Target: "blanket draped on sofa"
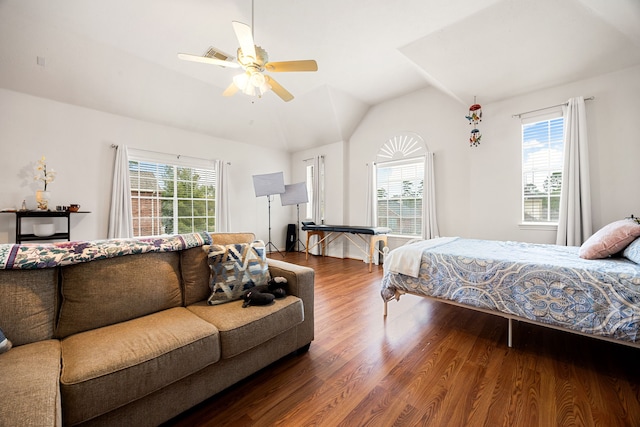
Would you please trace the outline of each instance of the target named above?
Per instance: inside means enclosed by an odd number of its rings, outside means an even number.
[[[116,239],[85,241],[60,242],[48,244],[0,244],[0,269],[35,269],[69,265],[102,259],[112,258],[125,255],[138,254],[150,252],[165,252],[178,251],[211,244],[211,236],[206,232],[193,233],[169,236],[158,236],[146,238]]]

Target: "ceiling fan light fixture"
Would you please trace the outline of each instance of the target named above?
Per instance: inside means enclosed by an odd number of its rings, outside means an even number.
[[[247,86],[249,82],[249,76],[247,72],[243,72],[243,73],[237,75],[233,77],[233,81],[236,86],[242,91],[244,91]]]
[[[248,84],[243,91],[243,93],[251,97],[257,96],[256,95],[256,90],[255,86]]]
[[[271,85],[267,82],[265,81],[263,84],[258,87],[260,94],[261,95],[262,95],[270,90],[271,90]]]
[[[252,72],[249,78],[249,81],[253,86],[258,87],[262,86],[265,82],[265,78],[263,74],[259,72]]]
[[[256,96],[260,97],[271,89],[271,85],[267,81],[265,77],[261,72],[253,70],[249,70],[245,72],[234,76],[233,81],[237,88],[245,94],[249,96]]]

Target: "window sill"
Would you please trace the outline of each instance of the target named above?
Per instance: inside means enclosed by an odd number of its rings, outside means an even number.
[[[421,239],[421,237],[419,236],[412,236],[396,234],[387,234],[388,237],[393,238],[408,240],[417,239]]]
[[[519,223],[518,226],[521,230],[528,230],[549,231],[557,231],[557,224],[555,223],[536,223],[531,222],[527,223]]]

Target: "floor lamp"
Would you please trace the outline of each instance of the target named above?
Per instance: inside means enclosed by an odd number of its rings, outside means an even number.
[[[299,253],[299,245],[302,244],[306,251],[306,248],[299,238],[300,232],[300,225],[299,204],[304,203],[308,203],[308,196],[306,183],[304,182],[293,184],[285,185],[285,191],[280,196],[282,206],[291,205],[296,205],[297,209],[297,218],[296,237],[297,235],[296,249]]]
[[[273,243],[271,239],[271,196],[277,194],[281,194],[285,192],[285,189],[283,172],[279,172],[275,173],[258,175],[253,175],[253,183],[256,197],[266,196],[268,201],[268,241],[265,248],[270,254],[272,252],[270,248],[274,249],[284,257],[284,255]]]

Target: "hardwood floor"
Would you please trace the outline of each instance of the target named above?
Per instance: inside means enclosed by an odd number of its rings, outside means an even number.
[[[167,426],[399,426],[640,426],[640,350],[514,321],[513,348],[507,347],[507,321],[501,318],[409,295],[389,304],[389,315],[382,317],[383,304],[379,294],[382,266],[374,266],[372,274],[368,272],[368,265],[360,261],[313,257],[305,262],[304,253],[286,253],[286,261],[309,266],[316,270],[315,339],[306,355],[287,357],[169,422]],[[270,255],[281,259],[278,253]]]

